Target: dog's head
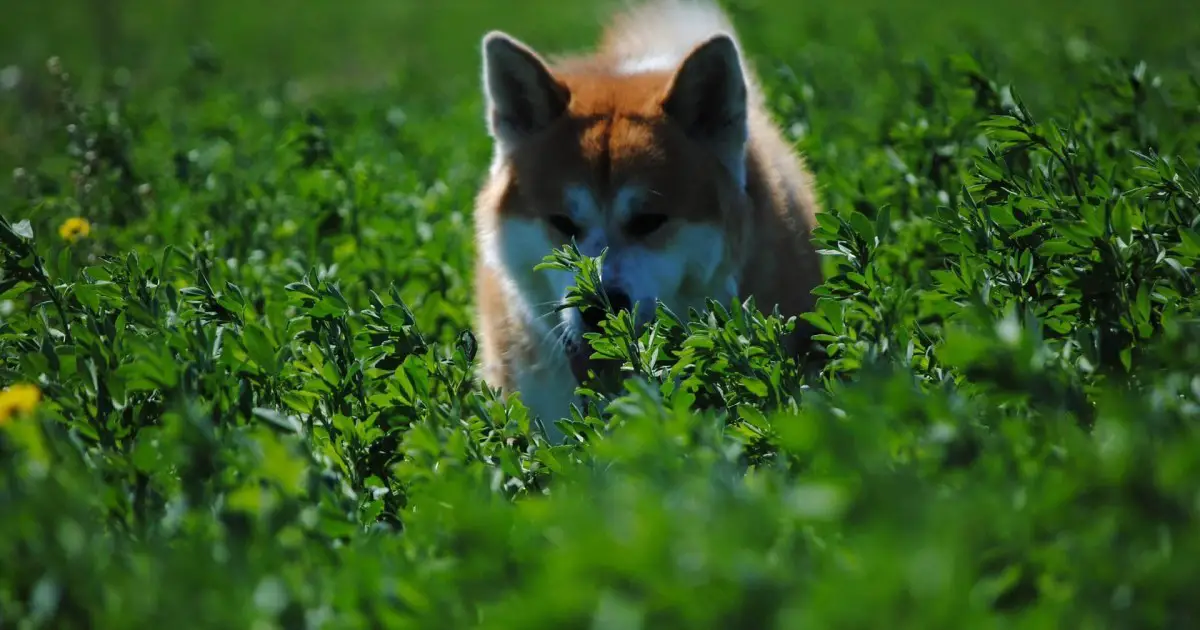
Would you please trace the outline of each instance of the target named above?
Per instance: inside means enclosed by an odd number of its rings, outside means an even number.
[[[677,312],[702,306],[706,297],[724,300],[737,293],[732,253],[748,215],[746,195],[747,90],[738,49],[730,36],[716,35],[692,49],[679,63],[664,69],[625,74],[577,64],[555,72],[530,47],[495,31],[483,39],[484,79],[489,131],[494,140],[493,178],[505,182],[496,199],[486,252],[512,276],[527,307],[547,326],[542,330],[565,345],[569,355],[585,351],[581,336],[601,318],[572,308],[553,315],[575,280],[569,272],[532,270],[553,249],[574,240],[583,254],[594,257],[607,250],[601,273],[602,287],[614,308],[635,309],[635,324],[642,326],[653,318],[656,299]]]

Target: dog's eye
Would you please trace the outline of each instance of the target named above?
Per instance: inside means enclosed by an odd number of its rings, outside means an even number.
[[[575,238],[579,236],[581,232],[579,228],[569,217],[560,214],[551,216],[549,220],[552,226],[569,238]]]
[[[667,222],[667,217],[665,214],[653,213],[645,213],[637,215],[629,221],[626,227],[629,234],[636,237],[646,236],[654,232]]]

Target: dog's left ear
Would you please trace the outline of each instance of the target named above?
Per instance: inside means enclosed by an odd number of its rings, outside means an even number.
[[[718,34],[695,47],[681,63],[671,81],[662,101],[663,111],[691,138],[715,151],[719,159],[736,174],[743,173],[745,147],[748,137],[748,89],[743,71],[741,55],[733,38],[726,34]]]

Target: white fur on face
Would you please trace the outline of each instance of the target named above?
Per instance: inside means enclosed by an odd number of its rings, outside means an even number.
[[[725,242],[721,230],[715,226],[702,224],[680,225],[665,248],[650,248],[637,243],[626,243],[620,235],[622,226],[631,216],[643,191],[637,188],[621,189],[612,201],[609,212],[604,212],[591,191],[582,187],[569,187],[564,193],[565,211],[581,230],[576,242],[584,256],[598,256],[607,246],[608,250],[601,271],[601,281],[606,288],[624,291],[637,307],[635,323],[641,327],[653,319],[657,300],[683,317],[688,308],[702,308],[707,297],[725,301],[737,293],[737,285],[725,264]],[[565,300],[568,290],[576,281],[571,273],[558,270],[532,270],[553,248],[544,219],[502,218],[485,255],[503,267],[513,282],[519,300],[518,309],[524,311],[534,333],[555,356],[561,356],[563,341],[580,342],[583,332],[583,321],[577,309],[555,310]]]
[[[623,244],[619,236],[621,226],[629,217],[641,191],[620,190],[610,213],[604,213],[588,190],[575,188],[567,192],[567,212],[583,232],[577,241],[583,254],[595,257],[608,245],[609,249],[601,274],[603,284],[625,291],[637,306],[636,324],[640,327],[652,320],[657,299],[685,318],[687,308],[702,308],[706,297],[727,301],[738,288],[725,264],[724,236],[716,226],[693,224],[679,226],[666,248],[654,249],[635,244]],[[483,233],[481,255],[486,263],[504,270],[513,311],[524,320],[538,345],[538,361],[517,368],[516,385],[532,414],[542,420],[553,443],[561,442],[562,435],[551,423],[570,415],[570,404],[580,402],[574,393],[576,384],[563,342],[582,343],[583,323],[578,309],[555,310],[565,299],[568,288],[576,282],[573,274],[562,270],[533,270],[554,248],[545,219],[502,217],[494,230]]]
[[[561,303],[568,287],[574,284],[574,276],[570,272],[558,270],[533,270],[554,249],[542,220],[506,217],[500,220],[497,230],[486,237],[482,254],[488,263],[504,270],[511,283],[512,309],[521,314],[541,345],[552,350],[561,348],[560,338],[568,332],[565,325],[559,325],[563,318],[553,311]],[[560,352],[544,353],[547,358],[564,359]]]
[[[633,215],[647,191],[640,187],[625,187],[617,191],[606,214],[591,191],[584,187],[572,186],[564,192],[569,214],[583,232],[578,240],[581,253],[596,257],[606,246],[608,250],[601,272],[602,283],[606,288],[624,291],[637,306],[635,325],[646,325],[654,316],[656,299],[684,316],[688,307],[702,307],[707,296],[725,301],[737,292],[729,271],[722,271],[725,259],[725,242],[720,230],[712,225],[691,224],[679,226],[667,247],[661,249],[649,248],[637,243],[626,243],[620,234],[623,227]],[[567,320],[578,340],[582,335],[582,322],[576,309],[567,312]]]
[[[702,308],[706,297],[727,301],[730,287],[728,272],[721,273],[725,258],[725,243],[721,231],[714,226],[694,224],[680,226],[666,248],[656,249],[635,245],[613,251],[606,258],[603,274],[607,283],[624,290],[636,306],[636,325],[643,326],[653,319],[657,299],[677,314],[686,318],[686,308]]]
[[[485,263],[503,270],[507,279],[506,290],[510,298],[509,306],[524,320],[537,344],[539,358],[535,364],[518,366],[515,376],[516,388],[533,416],[540,419],[552,443],[561,443],[563,435],[552,423],[570,415],[570,404],[579,402],[574,393],[576,382],[567,362],[562,341],[578,329],[569,324],[567,312],[555,313],[554,309],[566,294],[567,288],[574,283],[573,273],[557,270],[534,271],[534,267],[552,250],[552,244],[542,220],[515,218],[501,218],[496,230],[484,234],[481,253]]]

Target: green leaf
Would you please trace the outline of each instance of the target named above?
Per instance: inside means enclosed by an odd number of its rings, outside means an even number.
[[[1060,222],[1055,225],[1056,229],[1072,243],[1078,245],[1085,247],[1091,247],[1094,239],[1100,235],[1100,232],[1095,232],[1092,226],[1084,222]]]
[[[875,233],[873,225],[867,217],[860,212],[851,209],[848,214],[848,220],[857,235],[869,244],[874,244],[875,238]]]
[[[1151,312],[1150,285],[1147,283],[1142,283],[1139,288],[1136,297],[1136,310],[1139,323],[1148,323],[1150,320]]]
[[[73,293],[83,306],[93,311],[98,311],[100,308],[100,302],[98,290],[93,285],[85,284],[77,284],[73,289]]]
[[[1178,230],[1180,242],[1177,248],[1182,254],[1191,257],[1200,257],[1200,234],[1194,230],[1180,226]]]
[[[296,417],[285,415],[274,409],[259,407],[255,407],[252,411],[254,417],[262,421],[272,427],[285,433],[289,433],[298,434],[303,432],[303,426]]]
[[[1044,256],[1067,255],[1076,254],[1085,250],[1083,246],[1074,243],[1065,239],[1060,239],[1047,240],[1039,246],[1037,250],[1039,254]]]
[[[1112,216],[1113,230],[1116,236],[1128,244],[1132,241],[1132,234],[1135,222],[1134,217],[1134,210],[1126,200],[1122,200],[1114,206]]]
[[[276,359],[277,349],[267,330],[256,323],[249,323],[244,327],[242,339],[245,349],[251,360],[262,370],[269,375],[274,375],[278,373],[280,368]]]
[[[759,379],[747,376],[741,379],[741,384],[752,394],[760,398],[764,398],[767,396],[769,391],[766,383]]]

